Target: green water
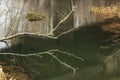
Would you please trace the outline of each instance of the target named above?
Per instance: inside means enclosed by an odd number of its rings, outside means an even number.
[[[47,80],[120,80],[120,68],[119,70],[120,64],[120,58],[119,60],[120,55],[119,53],[117,54],[112,54],[115,49],[116,51],[116,48],[106,48],[108,49],[102,48],[103,46],[108,46],[113,43],[110,42],[110,41],[105,42],[107,41],[105,40],[109,38],[109,35],[105,35],[107,34],[103,32],[102,31],[99,27],[100,26],[93,27],[89,26],[89,27],[81,29],[80,32],[75,32],[74,35],[74,43],[71,45],[63,42],[67,42],[68,41],[68,37],[65,41],[65,39],[59,43],[60,45],[59,49],[63,50],[76,55],[83,58],[85,60],[80,62],[78,60],[67,58],[67,60],[69,61],[65,61],[75,67],[78,67],[78,69],[73,78],[72,74],[72,70],[71,72],[63,73],[59,75],[53,76],[52,78],[44,79]],[[62,57],[61,59],[65,60],[66,58]],[[63,46],[62,42],[63,43],[65,44]]]
[[[64,64],[60,63],[56,58],[48,54],[41,54],[39,57],[37,56],[22,57],[6,55],[7,59],[7,61],[9,64],[13,64],[22,67],[24,67],[27,72],[30,76],[32,80],[120,80],[119,70],[120,64],[119,65],[120,60],[119,58],[120,56],[117,54],[113,55],[113,57],[109,57],[113,50],[114,49],[103,49],[100,47],[106,46],[110,44],[110,42],[105,42],[106,39],[110,37],[104,33],[99,26],[94,26],[96,27],[88,26],[90,27],[86,27],[72,33],[72,35],[70,34],[65,35],[61,36],[58,40],[55,41],[54,45],[49,45],[52,43],[47,43],[47,45],[43,46],[42,47],[40,50],[42,49],[42,51],[52,49],[56,49],[60,51],[54,52],[53,51],[54,56],[56,56],[61,62],[66,63]],[[69,67],[64,65],[66,64],[72,67],[77,70],[74,73],[74,77],[73,74],[73,70]],[[68,53],[83,59],[83,60],[78,59],[72,56],[68,55]],[[19,50],[21,47],[22,46],[18,46],[16,50]],[[107,59],[107,62],[104,61]],[[43,42],[42,45],[44,44]],[[25,50],[24,48],[23,51]],[[61,51],[63,52],[58,52]],[[61,53],[64,52],[66,53]],[[35,53],[38,54],[40,53]]]
[[[120,76],[116,76],[116,74],[112,73],[112,71],[109,73],[106,72],[106,65],[107,63],[105,63],[106,58],[112,53],[113,49],[102,49],[101,47],[111,44],[110,42],[105,42],[105,41],[109,36],[100,29],[99,26],[93,27],[89,26],[89,27],[84,28],[79,31],[74,32],[72,36],[70,35],[72,34],[65,35],[59,38],[57,42],[56,43],[56,47],[53,48],[58,49],[61,51],[67,52],[68,53],[73,54],[79,57],[84,59],[84,61],[82,61],[70,56],[57,52],[55,54],[60,60],[71,66],[78,69],[73,77],[73,72],[69,67],[68,69],[65,65],[61,64],[51,56],[49,55],[43,55],[43,58],[39,59],[35,58],[31,61],[33,61],[37,63],[40,63],[40,65],[36,64],[36,65],[31,62],[32,64],[27,63],[32,67],[29,71],[33,74],[31,75],[36,77],[32,78],[38,80],[119,80],[119,78]],[[107,62],[111,62],[110,67],[112,63],[112,61],[111,60]],[[118,67],[113,67],[113,69],[116,68]],[[116,61],[115,61],[116,63],[118,62]],[[113,62],[114,64],[114,59]],[[72,37],[72,41],[71,39]],[[117,56],[116,58],[118,58]],[[117,66],[119,66],[118,64]],[[115,73],[117,73],[116,71]],[[29,59],[30,61],[30,58]]]

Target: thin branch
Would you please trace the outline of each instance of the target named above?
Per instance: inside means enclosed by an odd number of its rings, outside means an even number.
[[[50,55],[55,59],[61,64],[72,70],[73,70],[73,75],[72,76],[73,78],[77,70],[77,68],[75,68],[70,65],[69,65],[66,63],[62,61],[54,55],[54,52],[59,52],[65,54],[69,56],[75,57],[77,59],[84,61],[84,59],[80,57],[78,57],[74,55],[67,52],[62,51],[58,49],[55,49],[51,50],[47,51],[49,52],[39,53],[40,54],[45,54],[46,53]]]
[[[53,53],[47,53],[50,55],[55,59],[61,64],[67,67],[68,68],[73,70],[73,77],[77,69],[71,66],[57,58],[54,54],[53,56]]]
[[[71,29],[58,35],[55,37],[59,37],[65,34],[72,32],[76,30],[78,30],[78,27],[80,30],[79,26],[83,24],[83,21],[81,21],[81,24],[77,27]],[[82,27],[81,26],[81,28],[82,28]]]
[[[35,56],[41,58],[43,57],[41,55],[47,54],[51,56],[55,59],[61,64],[72,70],[73,70],[73,76],[74,78],[75,73],[77,69],[78,68],[75,68],[68,64],[62,61],[56,56],[55,57],[54,52],[59,52],[65,54],[69,56],[75,57],[77,59],[84,61],[83,59],[72,54],[62,51],[61,51],[57,49],[53,49],[48,51],[38,53],[30,54],[24,54],[10,53],[0,53],[0,55],[9,55],[21,57],[28,57]]]
[[[82,61],[84,61],[84,59],[73,54],[63,51],[62,51],[58,49],[53,49],[45,52],[39,53],[37,54],[41,55],[47,53],[52,53],[53,55],[53,52],[59,52],[63,54],[65,54],[69,56],[71,56]]]
[[[73,0],[71,0],[71,4],[72,10],[74,9],[74,5]]]
[[[11,53],[0,53],[0,55],[10,55],[14,56],[25,57],[34,56],[38,56],[37,54],[23,54]],[[43,57],[41,56],[39,54],[39,58],[40,57]]]
[[[53,30],[54,31],[65,21],[67,20],[69,16],[73,13],[75,9],[74,9],[70,11],[67,16],[62,19],[56,26]]]
[[[53,39],[57,39],[57,37],[53,37],[48,35],[42,34],[34,33],[22,32],[24,33],[19,33],[6,37],[0,39],[0,41],[8,40],[16,37],[27,35],[40,36],[47,37]]]
[[[60,21],[55,27],[49,34],[51,34],[56,30],[57,30],[62,23],[67,20],[70,16],[75,10],[76,7],[74,7],[73,0],[71,0],[71,2],[72,10]]]
[[[63,51],[57,49],[56,51],[67,55],[70,56],[75,57],[75,58],[80,60],[83,61],[84,61],[84,59],[73,54]]]

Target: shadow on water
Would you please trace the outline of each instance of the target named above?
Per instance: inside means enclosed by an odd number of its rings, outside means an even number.
[[[37,39],[32,40],[29,38],[25,40],[28,41],[28,40],[31,42],[28,42],[29,46],[34,46],[28,49],[30,51],[34,50],[33,48],[33,47],[36,48],[35,50],[41,51],[40,50],[44,51],[52,49],[58,49],[65,52],[72,54],[73,54],[84,59],[84,61],[82,61],[72,57],[65,54],[62,54],[58,52],[55,52],[55,56],[56,56],[62,61],[72,66],[73,67],[78,69],[75,74],[73,78],[72,75],[72,70],[68,68],[61,64],[51,56],[47,54],[41,55],[42,56],[41,58],[37,56],[25,57],[21,57],[15,56],[15,57],[8,55],[9,56],[6,55],[8,62],[8,63],[22,66],[23,67],[28,71],[33,80],[115,80],[119,80],[120,75],[111,77],[109,76],[120,72],[116,72],[118,69],[119,71],[118,66],[120,66],[120,65],[116,64],[119,63],[118,56],[115,56],[114,58],[115,53],[112,57],[112,55],[106,55],[102,54],[105,53],[112,54],[110,53],[114,50],[110,49],[105,49],[107,50],[101,49],[101,46],[107,45],[111,43],[107,43],[104,41],[110,37],[100,28],[101,24],[93,24],[90,26],[91,25],[82,28],[78,30],[71,33],[60,36],[58,40],[52,41],[48,40],[44,40],[44,41],[39,43]],[[13,48],[14,51],[15,49],[18,51],[20,50],[25,51],[26,47],[29,47],[20,45],[18,46]],[[32,53],[27,51],[28,52],[23,52],[24,54],[27,53]],[[115,68],[113,63],[116,62],[117,62],[115,65],[116,66]],[[111,70],[114,68],[116,70]],[[41,44],[38,46],[37,45],[37,44]],[[41,49],[38,50],[38,49],[39,48]],[[115,58],[116,60],[113,59]],[[111,66],[113,67],[108,67]]]
[[[69,64],[71,63],[75,65],[79,66],[79,70],[76,73],[74,77],[74,78],[71,77],[72,73],[70,73],[59,75],[55,77],[46,80],[119,80],[120,78],[120,71],[118,67],[120,67],[120,58],[119,60],[120,55],[115,53],[116,54],[112,54],[114,50],[114,48],[110,48],[106,49],[100,48],[103,46],[108,46],[112,44],[110,41],[106,41],[108,42],[105,41],[111,37],[105,32],[101,29],[101,25],[103,24],[91,24],[93,25],[86,26],[79,30],[74,32],[72,35],[72,41],[69,41],[69,35],[71,35],[72,34],[68,34],[60,37],[58,43],[60,47],[58,48],[61,50],[66,51],[68,52],[76,55],[83,58],[84,60],[84,62],[79,62],[69,59],[68,59],[70,63]]]

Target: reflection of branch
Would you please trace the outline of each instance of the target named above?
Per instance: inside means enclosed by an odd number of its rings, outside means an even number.
[[[72,70],[73,70],[73,74],[72,77],[74,77],[75,73],[76,73],[77,68],[75,68],[74,67],[60,60],[57,56],[55,56],[53,53],[55,52],[60,52],[60,53],[73,57],[81,61],[84,61],[84,59],[75,55],[67,52],[56,49],[50,50],[50,52],[47,53],[52,56],[55,59],[61,64]],[[53,53],[52,52],[53,52]]]
[[[54,53],[47,53],[50,55],[55,59],[61,64],[67,67],[68,68],[73,70],[73,77],[77,69],[73,67],[62,61],[54,55],[52,54]]]
[[[77,56],[70,53],[66,52],[56,49],[55,49],[52,51],[59,52],[65,54],[69,56],[71,56],[82,61],[84,61],[84,59],[80,57],[77,57]]]
[[[22,57],[27,57],[34,56],[38,56],[37,54],[23,54],[11,53],[0,53],[0,55],[9,55]],[[39,58],[40,57],[43,57],[41,56],[39,54]]]
[[[47,51],[38,53],[30,54],[24,54],[10,53],[0,53],[0,55],[9,55],[21,57],[26,57],[35,56],[41,58],[42,56],[41,55],[47,54],[51,56],[61,64],[72,70],[73,70],[73,75],[74,75],[77,69],[66,63],[61,60],[56,56],[55,57],[54,52],[58,52],[64,54],[75,58],[81,61],[81,60],[84,61],[83,58],[81,58],[70,53],[66,52],[56,49],[54,49]]]

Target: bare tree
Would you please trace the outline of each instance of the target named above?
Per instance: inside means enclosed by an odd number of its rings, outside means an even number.
[[[61,21],[55,26],[53,30],[49,31],[51,32],[47,34],[42,34],[35,32],[37,33],[27,33],[29,32],[16,33],[12,35],[5,37],[1,38],[0,40],[1,42],[5,42],[8,47],[9,47],[6,41],[7,40],[11,40],[15,38],[18,38],[22,36],[32,36],[30,37],[35,36],[39,38],[55,39],[56,39],[60,36],[66,34],[75,30],[77,29],[75,28],[73,28],[56,36],[54,36],[53,32],[59,28],[62,23],[66,21],[75,10],[76,7],[73,5],[73,0],[71,0],[71,5],[72,9],[66,16],[61,19],[63,20],[59,20]],[[60,58],[56,58],[58,57],[54,55],[54,52],[58,52],[62,54],[66,54],[67,55],[75,58],[81,61],[85,61],[83,59],[74,55],[70,53],[65,52],[57,49],[52,49],[54,50],[50,50],[48,51],[35,54],[23,54],[9,53],[0,53],[0,55],[4,54],[7,55],[20,56],[27,57],[32,56],[36,56],[41,58],[41,54],[49,54],[51,56],[61,64],[67,67],[68,68],[73,70],[73,75],[74,75],[77,69],[78,68],[75,68],[59,59]]]

